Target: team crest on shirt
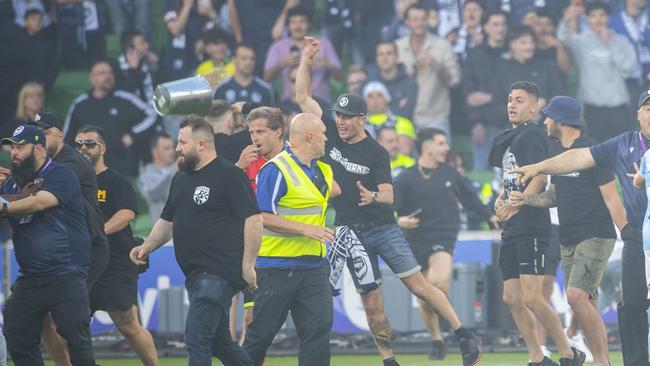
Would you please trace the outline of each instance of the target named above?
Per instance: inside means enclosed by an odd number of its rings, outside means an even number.
[[[208,201],[209,198],[210,188],[205,186],[199,186],[195,188],[195,190],[193,198],[196,204],[201,205]]]

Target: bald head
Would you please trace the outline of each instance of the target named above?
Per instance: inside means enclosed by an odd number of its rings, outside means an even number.
[[[325,125],[319,118],[312,114],[302,113],[295,116],[291,122],[289,139],[292,149],[295,149],[313,152],[314,158],[322,156],[324,153],[324,145],[326,140],[325,133]]]

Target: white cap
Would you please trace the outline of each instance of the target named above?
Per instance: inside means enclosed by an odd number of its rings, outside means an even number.
[[[370,92],[378,92],[382,94],[388,103],[392,99],[388,90],[384,84],[378,81],[372,81],[368,83],[367,83],[363,89],[363,96],[365,100]]]

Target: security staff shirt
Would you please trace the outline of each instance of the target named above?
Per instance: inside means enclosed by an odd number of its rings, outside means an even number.
[[[23,215],[9,215],[9,222],[13,230],[13,239],[16,258],[20,268],[18,275],[28,277],[37,277],[73,273],[86,275],[89,267],[91,243],[85,220],[84,206],[79,181],[71,170],[48,159],[33,178],[43,178],[43,185],[41,189],[54,195],[58,201],[58,205],[33,214]],[[0,186],[0,194],[18,194],[20,190],[13,177],[9,177]]]
[[[647,205],[647,199],[645,190],[639,190],[633,187],[631,178],[627,176],[628,173],[633,174],[635,173],[634,163],[639,164],[643,155],[650,145],[650,141],[639,131],[630,131],[593,146],[590,149],[593,158],[597,166],[613,170],[618,178],[621,188],[628,221],[636,230],[641,230],[643,220]]]
[[[205,272],[224,278],[237,290],[243,289],[246,285],[242,277],[242,264],[244,245],[244,223],[247,218],[260,212],[253,191],[246,174],[232,163],[218,156],[198,171],[178,171],[172,182],[168,199],[161,215],[162,219],[173,223],[173,235],[175,255],[180,267],[190,283],[195,275]]]

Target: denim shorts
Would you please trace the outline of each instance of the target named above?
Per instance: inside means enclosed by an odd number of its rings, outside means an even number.
[[[365,248],[373,264],[377,264],[379,256],[390,267],[397,277],[402,278],[406,278],[420,271],[421,267],[418,263],[405,237],[396,224],[389,224],[385,225],[381,225],[356,233]]]

